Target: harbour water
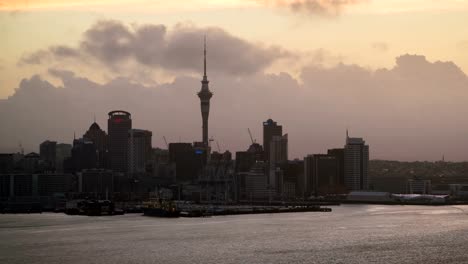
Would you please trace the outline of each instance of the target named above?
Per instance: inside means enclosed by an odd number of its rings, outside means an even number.
[[[205,218],[178,218],[172,219],[145,217],[138,214],[115,216],[91,217],[49,213],[25,215],[0,215],[0,263],[180,263],[468,263],[468,206],[392,206],[370,205],[344,205],[333,208],[331,213],[317,212],[220,216]]]

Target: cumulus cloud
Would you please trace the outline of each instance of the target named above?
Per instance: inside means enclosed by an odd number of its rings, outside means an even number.
[[[283,8],[287,8],[294,12],[298,12],[317,15],[338,15],[348,6],[358,4],[366,1],[364,0],[257,0],[257,2],[270,6],[273,6]]]
[[[182,24],[177,25],[170,32],[165,25],[154,25],[148,24],[130,27],[118,21],[106,20],[96,23],[84,33],[78,47],[54,46],[46,50],[41,50],[23,57],[20,63],[35,64],[45,63],[49,60],[53,59],[57,60],[71,58],[84,63],[90,59],[94,59],[110,68],[117,69],[119,64],[131,61],[136,62],[141,65],[173,71],[200,72],[202,68],[203,44],[203,39],[206,34],[208,45],[208,53],[210,68],[217,72],[240,75],[252,74],[263,70],[279,59],[293,56],[293,54],[279,47],[251,43],[228,33],[220,28],[200,28],[192,25]]]
[[[241,76],[214,74],[209,75],[210,85],[214,95],[211,101],[210,124],[210,134],[226,148],[233,151],[246,149],[250,141],[245,129],[250,127],[257,140],[261,139],[261,122],[270,117],[281,123],[290,137],[290,156],[302,158],[305,154],[326,152],[327,148],[343,146],[344,142],[344,132],[347,126],[352,136],[362,136],[371,145],[371,158],[379,158],[409,160],[437,160],[443,154],[450,159],[466,161],[468,145],[468,124],[465,119],[468,114],[468,78],[453,62],[430,62],[424,56],[402,55],[396,59],[394,68],[373,70],[356,65],[341,64],[328,68],[316,65],[305,67],[301,72],[301,83],[285,73],[275,74],[258,73]],[[124,109],[131,112],[135,127],[153,130],[153,145],[163,147],[162,135],[170,141],[192,142],[201,139],[201,120],[199,100],[195,93],[200,89],[199,78],[180,75],[171,83],[150,86],[141,84],[138,79],[117,78],[102,84],[96,83],[77,73],[52,68],[49,73],[62,81],[64,87],[56,87],[38,76],[23,80],[13,96],[0,102],[0,121],[3,125],[0,131],[0,148],[5,148],[21,140],[25,146],[36,150],[41,140],[50,139],[71,142],[74,130],[79,135],[83,134],[92,122],[95,113],[102,128],[106,129],[106,113],[114,109]]]

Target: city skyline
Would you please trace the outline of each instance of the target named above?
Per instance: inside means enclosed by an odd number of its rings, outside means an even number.
[[[191,23],[179,23],[162,15],[160,20],[122,18],[120,12],[100,9],[127,5],[126,0],[114,5],[104,2],[98,7],[85,1],[77,1],[74,7],[57,5],[57,1],[34,1],[26,5],[20,1],[15,5],[3,4],[0,13],[5,22],[7,41],[1,44],[6,52],[0,64],[0,120],[4,125],[0,132],[0,149],[5,152],[17,152],[20,141],[27,151],[37,151],[38,143],[46,139],[70,143],[73,131],[82,135],[95,114],[100,125],[105,124],[105,113],[114,109],[124,109],[135,115],[135,126],[153,131],[153,147],[164,147],[163,135],[171,142],[192,142],[200,139],[200,117],[197,100],[193,95],[199,88],[204,34],[210,46],[210,80],[216,93],[210,109],[210,135],[225,149],[236,151],[246,149],[250,141],[246,131],[249,127],[258,140],[261,135],[260,122],[272,118],[288,128],[290,158],[301,158],[310,153],[326,153],[328,147],[341,146],[344,132],[348,127],[352,134],[365,138],[372,146],[371,159],[408,160],[440,160],[442,156],[451,161],[468,160],[468,126],[463,117],[468,114],[468,83],[464,54],[445,56],[425,48],[425,44],[414,42],[405,49],[402,41],[394,47],[395,36],[391,34],[392,42],[367,42],[366,47],[357,45],[354,36],[338,35],[339,39],[346,40],[353,48],[333,46],[329,34],[318,34],[314,40],[303,36],[301,45],[311,44],[312,48],[307,50],[287,41],[295,31],[282,29],[285,33],[284,41],[277,42],[277,35],[269,31],[253,36],[237,28],[227,28],[224,21],[214,17],[236,10],[245,14],[248,21],[253,12],[263,12],[268,21],[287,24],[301,21],[298,31],[308,32],[310,22],[317,21],[317,28],[332,27],[335,33],[347,29],[343,22],[367,21],[363,13],[383,16],[375,21],[389,26],[383,32],[394,32],[396,24],[390,28],[389,21],[405,21],[416,37],[429,40],[430,45],[440,40],[439,28],[421,27],[427,30],[415,33],[414,28],[434,14],[443,19],[442,27],[447,26],[445,42],[462,47],[464,28],[447,27],[466,12],[465,1],[457,1],[441,6],[432,1],[425,2],[427,8],[416,8],[415,2],[398,2],[393,10],[376,11],[381,1],[341,6],[321,5],[322,11],[302,9],[297,12],[289,10],[286,0],[284,5],[264,4],[257,0],[252,8],[244,6],[247,1],[234,1],[230,7],[224,2],[211,3],[196,8],[190,5],[182,12],[178,4],[148,12],[161,12],[171,10],[172,14],[187,15]],[[29,46],[21,39],[27,36],[22,23],[34,21],[43,24],[73,9],[72,15],[79,17],[87,12],[86,7],[106,16],[100,17],[83,17],[64,34],[63,28],[50,27],[45,36]],[[209,21],[195,18],[195,14],[211,17]],[[313,46],[322,41],[326,49]],[[255,32],[264,22],[253,25]],[[442,49],[450,53],[458,49]],[[403,14],[414,17],[402,19]]]

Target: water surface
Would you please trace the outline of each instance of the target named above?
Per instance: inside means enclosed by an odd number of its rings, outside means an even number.
[[[0,215],[0,263],[180,263],[468,263],[468,206],[445,206],[441,207],[415,206],[345,205],[333,208],[331,213],[318,212],[251,215],[221,216],[206,218],[185,218],[169,219],[146,217],[135,214],[119,216],[89,217],[49,213],[25,215]]]

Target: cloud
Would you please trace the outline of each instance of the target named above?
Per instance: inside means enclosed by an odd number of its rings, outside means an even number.
[[[461,42],[457,43],[457,48],[462,51],[464,51],[468,50],[468,40],[463,40],[465,41],[459,41]]]
[[[273,6],[283,8],[287,8],[293,12],[297,12],[316,15],[338,15],[348,6],[355,5],[366,1],[364,0],[256,0],[260,3],[269,6]]]
[[[371,47],[375,50],[380,52],[384,52],[388,51],[389,47],[387,43],[383,42],[375,42],[371,44]]]
[[[131,61],[144,66],[176,72],[180,71],[201,73],[203,58],[203,36],[206,35],[208,44],[208,62],[211,69],[216,72],[239,75],[252,74],[263,70],[279,59],[293,56],[294,54],[279,47],[251,43],[228,33],[222,29],[213,27],[207,28],[201,28],[186,24],[179,24],[169,31],[166,26],[148,24],[130,27],[118,21],[107,20],[96,23],[84,33],[78,47],[74,48],[61,45],[51,47],[46,50],[42,50],[23,56],[20,63],[31,64],[46,63],[51,60],[73,59],[82,63],[87,63],[90,59],[95,60],[112,69],[117,70],[119,65]]]
[[[250,140],[246,131],[249,126],[257,140],[261,139],[261,122],[270,117],[279,122],[290,136],[289,141],[290,157],[302,157],[307,154],[326,152],[326,148],[341,147],[344,143],[344,132],[347,126],[352,136],[362,136],[371,146],[371,158],[410,160],[438,160],[442,153],[454,160],[466,160],[468,145],[468,124],[465,119],[468,114],[468,78],[453,62],[429,61],[423,56],[405,54],[397,58],[392,68],[373,70],[357,65],[340,64],[327,68],[315,64],[302,68],[300,83],[287,73],[267,74],[261,72],[240,76],[217,74],[209,74],[210,88],[214,93],[211,103],[210,116],[210,134],[226,148],[233,151],[246,149]],[[23,80],[13,96],[0,102],[0,123],[4,124],[0,132],[0,148],[4,149],[21,140],[28,149],[37,150],[38,144],[46,139],[71,142],[74,131],[81,136],[92,122],[95,113],[101,126],[105,129],[107,111],[124,108],[132,113],[134,127],[153,130],[153,145],[163,147],[162,135],[171,141],[193,142],[201,138],[201,120],[199,100],[195,93],[200,89],[200,79],[181,74],[172,82],[158,85],[142,85],[139,79],[117,78],[101,84],[92,81],[79,73],[50,68],[49,74],[62,80],[63,87],[55,86],[38,76]]]

